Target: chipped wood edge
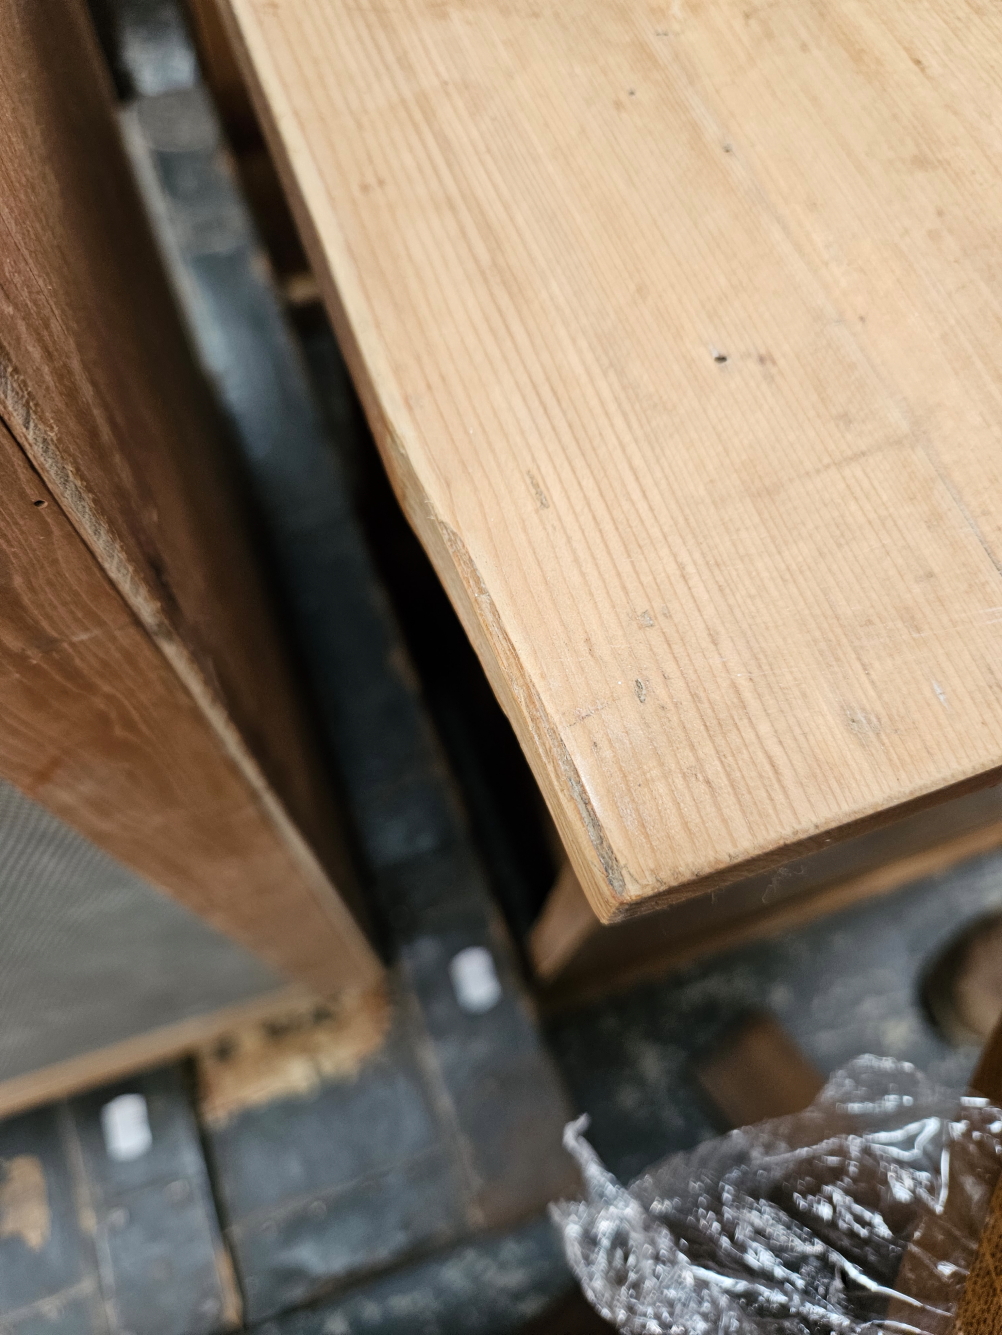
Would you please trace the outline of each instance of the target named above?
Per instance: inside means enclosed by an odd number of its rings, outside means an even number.
[[[314,997],[228,1029],[224,1034],[199,1044],[195,1054],[200,1119],[206,1126],[222,1128],[244,1111],[282,1099],[312,1097],[325,1082],[354,1080],[362,1066],[385,1046],[393,1021],[393,1007],[387,986],[383,983],[366,989],[350,989],[327,1002]]]

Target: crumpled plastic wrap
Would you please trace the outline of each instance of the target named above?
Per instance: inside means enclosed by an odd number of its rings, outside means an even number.
[[[864,1055],[833,1075],[814,1103],[802,1113],[748,1127],[667,1158],[624,1188],[604,1167],[584,1137],[586,1117],[566,1127],[565,1144],[581,1165],[587,1199],[551,1205],[551,1215],[562,1233],[567,1259],[591,1304],[608,1320],[635,1335],[875,1335],[919,1331],[948,1335],[1002,1164],[1002,1113],[983,1099],[945,1094],[907,1063]]]

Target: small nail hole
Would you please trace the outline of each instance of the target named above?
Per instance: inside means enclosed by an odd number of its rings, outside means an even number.
[[[713,359],[716,364],[723,364],[727,362],[728,358],[726,354],[718,352],[714,354]]]
[[[36,499],[33,503],[35,507],[42,508],[47,507],[47,501],[44,499]]]

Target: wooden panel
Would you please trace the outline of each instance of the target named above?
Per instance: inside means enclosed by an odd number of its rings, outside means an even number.
[[[386,463],[526,749],[590,903],[603,921],[728,884],[997,774],[1002,753],[1001,466],[995,438],[1002,388],[996,353],[1002,313],[993,220],[1002,209],[993,94],[1002,71],[1002,17],[971,0],[867,6],[855,0],[704,3],[397,0],[355,7],[312,0],[222,0]]]
[[[123,601],[6,429],[0,428],[0,770],[16,786],[224,932],[323,994],[376,977],[379,968],[358,927],[301,840],[288,837],[288,825],[277,822],[169,661]]]
[[[4,593],[0,614],[0,773],[104,848],[279,967],[324,991],[377,976],[380,967],[343,901],[354,890],[343,839],[246,535],[248,527],[211,403],[189,356],[119,143],[106,77],[81,0],[65,0],[56,23],[44,8],[17,0],[0,0],[0,412],[10,431],[0,431],[0,572]]]
[[[934,810],[913,814],[896,824],[847,839],[776,870],[728,886],[712,897],[696,897],[651,915],[605,926],[596,918],[569,866],[561,873],[530,936],[529,945],[535,972],[547,988],[548,1005],[558,1004],[686,964],[693,959],[757,939],[778,935],[814,918],[837,911],[870,896],[890,892],[920,878],[943,872],[964,860],[1002,847],[1002,791],[996,786],[938,805]]]
[[[225,1121],[235,1110],[280,1098],[307,1095],[332,1075],[351,1076],[366,1057],[384,1043],[391,1016],[384,986],[342,992],[334,1009],[300,986],[290,985],[246,1001],[168,1025],[0,1083],[0,1118],[8,1116],[190,1055],[197,1058],[200,1114],[207,1121]]]
[[[964,1289],[952,1329],[955,1335],[997,1335],[1002,1327],[1002,1194],[997,1187],[991,1202],[990,1209]]]

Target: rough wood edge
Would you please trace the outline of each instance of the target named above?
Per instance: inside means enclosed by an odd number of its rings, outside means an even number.
[[[320,240],[320,228],[305,200],[304,182],[312,183],[314,202],[325,194],[307,155],[296,154],[292,143],[299,130],[297,115],[280,92],[270,53],[259,34],[249,32],[235,0],[214,0],[276,167],[339,344],[397,498],[426,551],[470,639],[545,796],[566,847],[574,849],[575,869],[597,912],[610,919],[621,910],[625,888],[622,874],[585,786],[533,683],[527,678],[473,560],[419,484],[402,441],[411,432],[410,417],[382,349],[379,336],[361,296],[362,285],[352,263],[338,220],[328,202],[320,209],[326,243]],[[262,71],[271,74],[272,96],[264,93]]]
[[[629,986],[644,979],[678,970],[704,956],[750,942],[770,938],[871,897],[887,894],[924,877],[941,873],[972,857],[1002,847],[1002,822],[995,822],[922,851],[905,856],[840,881],[832,882],[775,906],[747,914],[707,930],[694,933],[651,957],[617,968],[602,976],[591,975],[562,985],[559,974],[584,942],[606,929],[592,913],[591,931],[583,931],[577,916],[587,904],[581,886],[558,879],[550,898],[560,889],[560,897],[551,908],[549,899],[530,936],[530,956],[535,964],[537,952],[549,962],[550,973],[540,975],[542,1005],[548,1011],[559,1010]],[[561,914],[566,926],[554,920]]]
[[[294,984],[269,991],[255,998],[183,1020],[0,1082],[0,1117],[4,1118],[29,1109],[141,1071],[192,1052],[236,1028],[283,1013],[310,1000],[312,994],[300,985]]]
[[[311,1097],[326,1081],[353,1081],[365,1063],[385,1046],[394,1018],[393,999],[385,983],[364,989],[349,989],[327,1002],[311,997],[273,1013],[230,1027],[224,1035],[199,1043],[195,1055],[200,1119],[208,1127],[221,1128],[245,1111],[281,1099]]]

